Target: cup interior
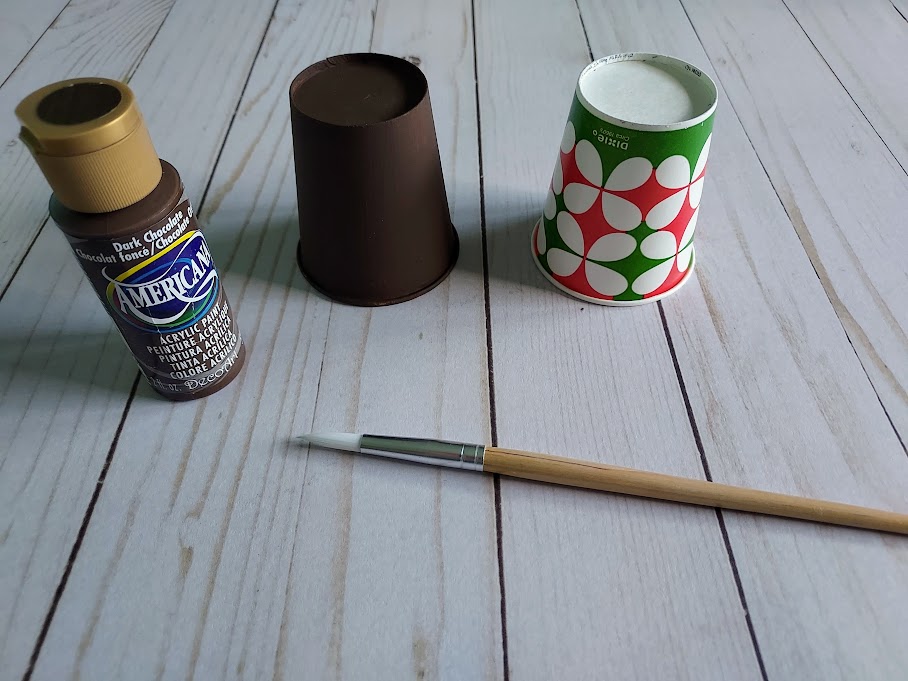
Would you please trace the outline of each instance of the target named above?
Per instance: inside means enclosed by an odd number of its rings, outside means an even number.
[[[581,74],[577,88],[579,99],[595,114],[623,126],[642,129],[681,129],[697,124],[711,115],[717,103],[717,88],[711,79],[696,67],[676,58],[648,53],[626,53],[605,58],[590,64]]]

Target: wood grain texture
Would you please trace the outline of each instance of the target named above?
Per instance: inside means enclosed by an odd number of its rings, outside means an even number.
[[[27,3],[17,2],[5,2],[2,9],[4,19],[0,23],[0,84],[6,79],[67,4],[68,0],[33,0]]]
[[[715,481],[908,511],[908,463],[865,374],[730,102],[721,94],[697,239],[697,274],[684,294],[665,300],[664,309],[708,464]],[[906,546],[903,540],[727,513],[727,528],[768,678],[897,678],[906,663],[895,638],[906,629]],[[681,6],[664,3],[580,3],[596,57],[652,43],[711,72],[710,62]],[[740,81],[730,74],[719,81],[721,91]]]
[[[512,678],[898,679],[908,667],[908,551],[904,539],[795,522],[708,511],[511,480],[500,481],[505,604],[499,594],[493,483],[473,475],[295,448],[290,437],[311,430],[361,430],[486,441],[495,430],[501,443],[702,479],[704,464],[715,481],[908,511],[904,234],[905,176],[902,80],[906,0],[871,1],[859,16],[849,3],[635,0],[556,2],[475,0],[478,86],[474,82],[470,1],[365,0],[324,3],[281,0],[269,25],[269,3],[73,0],[0,89],[0,109],[8,113],[29,90],[62,77],[95,74],[132,79],[159,151],[179,168],[197,204],[217,162],[201,218],[249,347],[249,364],[233,387],[197,403],[162,403],[143,383],[127,414],[106,480],[32,678],[502,678],[505,663]],[[60,235],[44,223],[47,191],[8,114],[0,119],[0,286],[12,281],[0,305],[0,483],[0,680],[21,679],[127,403],[136,369]],[[588,60],[586,36],[595,56],[638,48],[674,54],[718,74],[721,95],[698,236],[697,272],[685,289],[657,306],[611,311],[563,297],[538,276],[529,258],[529,232],[541,209],[576,76]],[[460,264],[444,286],[406,305],[369,311],[333,305],[308,289],[294,265],[297,225],[286,89],[293,75],[317,58],[371,47],[419,62],[429,79],[450,201],[463,246]],[[475,86],[479,91],[493,357],[486,357]],[[45,0],[20,15],[37,27]]]
[[[898,292],[904,290],[908,276],[908,231],[904,230],[904,207],[908,202],[908,177],[781,2],[765,3],[733,2],[721,8],[708,0],[685,0],[684,4],[742,122],[852,344],[903,442],[908,428],[908,306]],[[718,20],[728,10],[736,16],[735,23]]]
[[[475,107],[468,3],[390,1],[379,4],[373,32],[372,3],[279,3],[220,160],[202,218],[249,349],[246,368],[234,385],[204,401],[173,406],[153,399],[144,385],[128,416],[104,490],[33,678],[129,676],[133,678],[500,678],[502,665],[492,481],[450,471],[366,461],[334,452],[300,449],[291,437],[315,429],[350,429],[486,439],[489,429],[482,287]],[[338,307],[311,291],[295,269],[296,207],[287,89],[292,76],[311,62],[334,53],[367,50],[371,47],[419,60],[429,79],[453,214],[463,245],[459,268],[435,291],[407,304],[377,309]]]
[[[0,290],[4,290],[47,219],[47,203],[50,191],[47,183],[24,144],[18,141],[19,124],[12,112],[21,99],[39,87],[63,79],[82,76],[101,76],[130,81],[173,5],[173,0],[72,0],[0,88],[0,193],[0,205],[4,206],[5,214],[0,226]],[[150,113],[148,97],[139,92],[139,103],[146,116]],[[158,93],[151,89],[152,96],[167,100],[163,93],[165,82],[160,82]],[[173,63],[167,73],[176,73],[177,65]]]
[[[530,257],[530,231],[541,212],[576,79],[590,58],[575,4],[571,2],[482,2],[476,7],[486,226],[488,231],[492,333],[498,442],[505,445],[700,478],[703,474],[657,309],[652,305],[618,310],[589,305],[558,294],[536,271]],[[760,675],[715,512],[504,479],[500,481],[509,666],[512,679],[598,678],[759,679]]]
[[[803,0],[783,0],[802,29],[903,168],[908,170],[908,132],[905,121],[908,110],[908,71],[902,67],[908,60],[908,21],[891,0],[869,0],[858,5],[844,0],[833,0],[818,4]]]
[[[19,275],[0,304],[0,435],[5,446],[0,447],[0,626],[0,680],[20,680],[64,569],[115,432],[137,370],[120,337],[110,331],[110,321],[84,277],[66,241],[52,230],[44,231]]]
[[[908,0],[890,0],[892,5],[896,10],[901,18],[908,22]]]
[[[2,434],[11,447],[0,450],[0,507],[9,510],[0,516],[0,575],[0,634],[4,663],[0,668],[0,678],[21,678],[53,598],[118,425],[137,370],[63,238],[52,225],[42,232],[0,304],[0,346],[3,368]],[[271,12],[271,4],[258,5],[258,15],[248,3],[211,13],[212,3],[185,2],[173,9],[159,34],[172,43],[152,47],[134,79],[150,127],[172,131],[158,147],[184,174],[188,186],[204,187],[207,177],[200,170],[198,157],[213,159],[234,107],[224,96],[232,91],[237,99],[243,82],[229,88],[221,83],[250,65]],[[209,101],[173,107],[170,87],[176,83]],[[4,215],[4,228],[28,224],[23,204],[14,203]],[[244,22],[244,33],[228,43],[216,41],[239,21]],[[165,103],[181,112],[178,126]],[[36,190],[46,206],[47,190],[43,185]],[[200,22],[198,12],[213,14],[207,22]]]

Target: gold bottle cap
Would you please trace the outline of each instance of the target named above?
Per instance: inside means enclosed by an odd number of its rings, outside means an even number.
[[[162,173],[160,162],[130,88],[124,83],[102,78],[77,78],[50,84],[28,95],[16,108],[15,113],[21,123],[20,138],[29,148],[59,201],[71,210],[90,213],[110,212],[134,204],[152,192],[159,183]]]

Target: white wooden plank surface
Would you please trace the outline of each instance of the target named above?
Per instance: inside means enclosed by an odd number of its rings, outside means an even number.
[[[720,6],[707,0],[685,0],[685,5],[754,146],[843,325],[897,430],[908,434],[908,307],[903,294],[908,276],[908,232],[904,228],[904,208],[908,203],[908,178],[782,3],[729,2]],[[733,23],[719,19],[730,11],[737,18]]]
[[[903,67],[908,61],[908,21],[891,0],[868,0],[859,4],[843,0],[828,0],[821,4],[803,0],[783,0],[809,38],[884,141],[903,169],[908,168],[908,131],[904,122],[908,111],[908,71]]]
[[[4,397],[0,431],[11,446],[0,451],[0,505],[3,509],[0,549],[0,633],[4,662],[0,667],[0,678],[20,678],[26,667],[101,472],[137,371],[62,237],[52,225],[43,231],[0,305]],[[238,5],[218,11],[206,22],[199,21],[216,3],[180,2],[157,36],[170,42],[153,45],[133,80],[151,129],[175,130],[157,145],[159,152],[183,171],[187,186],[204,186],[206,177],[197,158],[213,159],[236,104],[243,83],[223,84],[250,65],[271,11],[271,5]],[[181,91],[194,92],[203,102],[182,104],[178,126],[164,103],[175,82]],[[16,203],[6,214],[3,227],[10,229],[26,221],[15,218],[24,207]],[[228,43],[216,40],[239,21],[244,23],[244,33]],[[35,192],[45,204],[48,192],[43,179]]]
[[[281,1],[215,173],[203,219],[249,344],[251,362],[235,386],[198,404],[164,405],[142,384],[129,412],[109,474],[33,678],[502,677],[504,648],[512,678],[761,678],[834,679],[899,679],[908,665],[903,639],[908,627],[908,549],[896,538],[730,514],[723,515],[742,593],[740,597],[714,513],[503,480],[501,488],[508,645],[501,638],[492,482],[474,476],[372,462],[292,447],[288,438],[313,426],[489,439],[470,2],[379,0],[375,25],[370,0],[325,5]],[[905,243],[896,209],[905,194],[902,72],[893,66],[906,48],[899,15],[876,1],[859,14],[847,3],[764,4],[579,1],[595,56],[627,49],[653,49],[717,67],[723,88],[700,228],[697,277],[663,307],[705,459],[714,479],[903,510],[908,507],[908,460],[884,410],[905,434]],[[550,290],[528,260],[528,231],[540,208],[576,75],[588,58],[574,4],[476,2],[498,433],[501,444],[537,448],[702,477],[703,473],[657,307],[622,311],[594,309]],[[333,52],[368,48],[418,59],[428,74],[451,203],[465,250],[450,281],[423,299],[372,312],[332,305],[304,285],[291,258],[297,225],[285,87],[301,67]],[[0,431],[10,448],[0,458],[0,679],[21,679],[130,392],[135,369],[54,227],[41,232],[0,305]],[[143,3],[73,0],[0,89],[0,107],[8,111],[32,88],[72,74],[132,77],[162,156],[177,163],[196,201],[200,200],[271,8],[219,5],[216,13],[183,0]],[[15,138],[15,120],[0,116],[0,201],[0,285],[8,282],[46,216],[46,187]],[[41,35],[44,0],[15,14]],[[200,95],[173,108],[164,89]],[[749,635],[741,598],[749,609],[760,660]],[[227,29],[204,28],[203,16],[216,14]],[[2,44],[4,56],[29,48]],[[190,52],[190,69],[173,57]]]
[[[529,254],[530,229],[540,213],[577,76],[590,58],[575,5],[571,2],[482,2],[477,9],[485,211],[488,234],[497,432],[501,446],[534,449],[695,477],[704,476],[656,305],[621,310],[588,305],[557,293],[536,271]],[[501,496],[509,669],[514,679],[657,679],[758,679],[760,675],[715,512],[502,479]],[[683,292],[677,295],[682,306],[689,297]]]
[[[891,0],[891,4],[897,11],[900,16],[906,21],[908,21],[908,1],[904,0]]]
[[[663,303],[713,478],[719,481],[899,509],[908,508],[908,462],[810,263],[731,106],[723,96],[719,106],[706,193],[698,226],[698,270],[687,299],[679,295]],[[887,538],[726,513],[729,534],[768,678],[895,678],[908,665],[894,639],[908,629],[907,545]],[[596,57],[652,44],[711,71],[709,61],[680,5],[641,8],[634,2],[600,4],[583,0],[580,6]]]
[[[0,88],[0,180],[0,203],[4,208],[6,218],[0,222],[0,291],[5,289],[47,218],[47,184],[27,149],[18,139],[19,124],[13,113],[15,106],[30,92],[54,81],[81,76],[103,76],[129,81],[172,7],[174,0],[72,0],[27,56]],[[152,103],[141,101],[144,114]],[[170,69],[176,71],[176,63]]]
[[[397,2],[379,4],[372,47],[419,59],[429,78],[453,212],[464,245],[459,268],[442,286],[412,303],[374,310],[335,306],[309,290],[296,270],[295,188],[291,158],[287,85],[294,74],[312,61],[338,52],[369,49],[373,4],[280,3],[213,179],[210,205],[202,213],[248,345],[248,364],[235,385],[203,401],[173,406],[152,398],[144,385],[127,418],[107,481],[33,678],[129,676],[133,678],[498,678],[502,673],[495,521],[491,480],[450,471],[375,462],[318,450],[308,455],[290,439],[311,428],[403,432],[487,440],[489,431],[487,377],[479,231],[478,168],[469,4]]]
[[[65,6],[69,0],[33,0],[27,3],[11,1],[5,2],[2,9],[2,21],[0,21],[0,84],[4,81],[33,46]]]
[[[0,304],[0,386],[0,431],[4,445],[0,450],[0,618],[0,680],[21,679],[63,571],[102,467],[136,372],[119,336],[109,331],[109,319],[99,304],[63,237],[48,230],[39,239],[22,272],[32,274],[15,281]]]

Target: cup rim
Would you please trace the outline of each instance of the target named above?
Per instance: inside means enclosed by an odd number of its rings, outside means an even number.
[[[575,89],[576,97],[590,113],[611,124],[628,129],[644,131],[669,131],[689,129],[703,122],[713,115],[718,103],[718,89],[712,78],[705,72],[683,60],[672,56],[649,52],[625,52],[607,56],[594,61],[586,66],[579,75]],[[654,61],[656,60],[685,69],[704,81],[711,95],[711,103],[706,111],[694,117],[680,122],[665,124],[652,124],[630,121],[616,117],[607,113],[590,103],[582,91],[581,85],[585,77],[597,69],[605,65],[625,61]]]
[[[296,258],[298,269],[309,284],[318,292],[330,300],[345,305],[360,307],[382,307],[410,301],[427,293],[441,284],[453,271],[458,261],[460,253],[460,239],[457,231],[453,224],[450,224],[453,240],[448,264],[438,277],[415,291],[410,291],[395,297],[388,298],[376,297],[370,298],[364,295],[360,296],[350,296],[332,292],[331,287],[322,285],[307,271],[302,254],[301,245],[299,241],[296,248]]]
[[[678,291],[681,287],[689,281],[696,265],[696,251],[692,243],[691,262],[683,277],[671,288],[657,295],[639,299],[622,301],[608,300],[592,297],[574,290],[554,278],[550,273],[546,271],[536,251],[536,244],[537,232],[542,226],[542,219],[536,222],[531,234],[530,246],[531,256],[538,270],[548,282],[564,293],[572,297],[586,302],[603,306],[618,307],[632,307],[659,301]]]
[[[329,57],[312,64],[304,69],[292,79],[289,89],[289,98],[293,114],[304,117],[319,124],[338,129],[359,129],[376,127],[394,123],[408,116],[421,106],[428,96],[429,86],[425,75],[420,68],[408,60],[392,55],[380,53],[362,52],[337,55]],[[294,95],[297,89],[306,81],[321,72],[345,63],[354,61],[365,62],[371,61],[376,62],[392,63],[407,70],[417,79],[420,90],[420,95],[414,104],[398,115],[383,120],[364,123],[355,123],[347,124],[321,119],[301,111],[294,102]]]

